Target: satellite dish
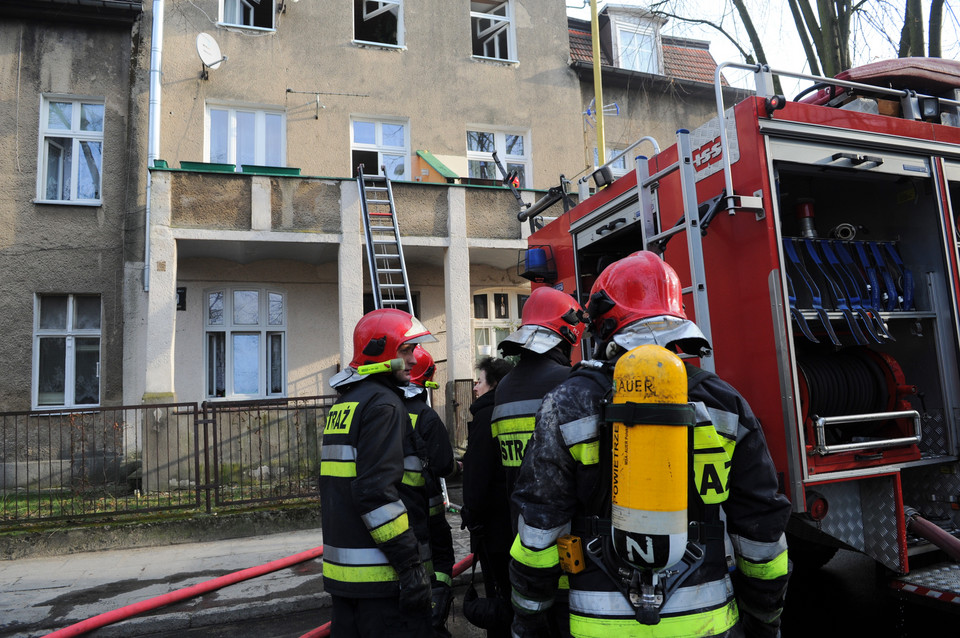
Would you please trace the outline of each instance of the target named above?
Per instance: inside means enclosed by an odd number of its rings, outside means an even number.
[[[220,66],[223,61],[226,60],[226,56],[222,56],[219,46],[213,37],[203,32],[197,35],[196,42],[197,52],[205,68],[216,69]]]

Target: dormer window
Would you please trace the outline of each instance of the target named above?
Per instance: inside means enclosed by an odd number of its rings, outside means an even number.
[[[615,65],[621,68],[652,74],[663,74],[660,41],[660,21],[634,14],[611,14],[612,35],[614,40]]]

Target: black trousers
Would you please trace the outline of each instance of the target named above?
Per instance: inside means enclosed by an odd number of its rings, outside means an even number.
[[[383,598],[348,598],[331,594],[332,607],[331,638],[338,638],[431,638],[433,634],[429,610],[417,615],[406,614],[400,611],[397,597]]]

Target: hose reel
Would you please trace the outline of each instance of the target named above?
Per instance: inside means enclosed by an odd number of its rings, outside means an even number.
[[[838,420],[823,428],[823,440],[818,447],[899,439],[909,436],[911,432],[910,419],[903,416],[902,411],[912,409],[905,397],[916,392],[916,387],[907,384],[901,367],[893,356],[864,347],[850,347],[834,352],[813,349],[797,351],[801,412],[808,433],[808,441],[815,440],[813,428],[815,423],[824,421],[823,417],[852,417]],[[856,415],[864,415],[862,420],[855,419]]]

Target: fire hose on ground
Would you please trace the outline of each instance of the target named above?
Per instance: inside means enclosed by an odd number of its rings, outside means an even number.
[[[106,612],[50,633],[45,638],[65,638],[82,635],[100,628],[164,606],[208,593],[224,587],[267,574],[319,557],[323,556],[323,545],[319,547],[209,580],[204,582]],[[470,554],[454,565],[453,576],[457,576],[473,564],[473,554]],[[317,638],[330,635],[329,622],[319,628],[306,634],[304,638]]]

